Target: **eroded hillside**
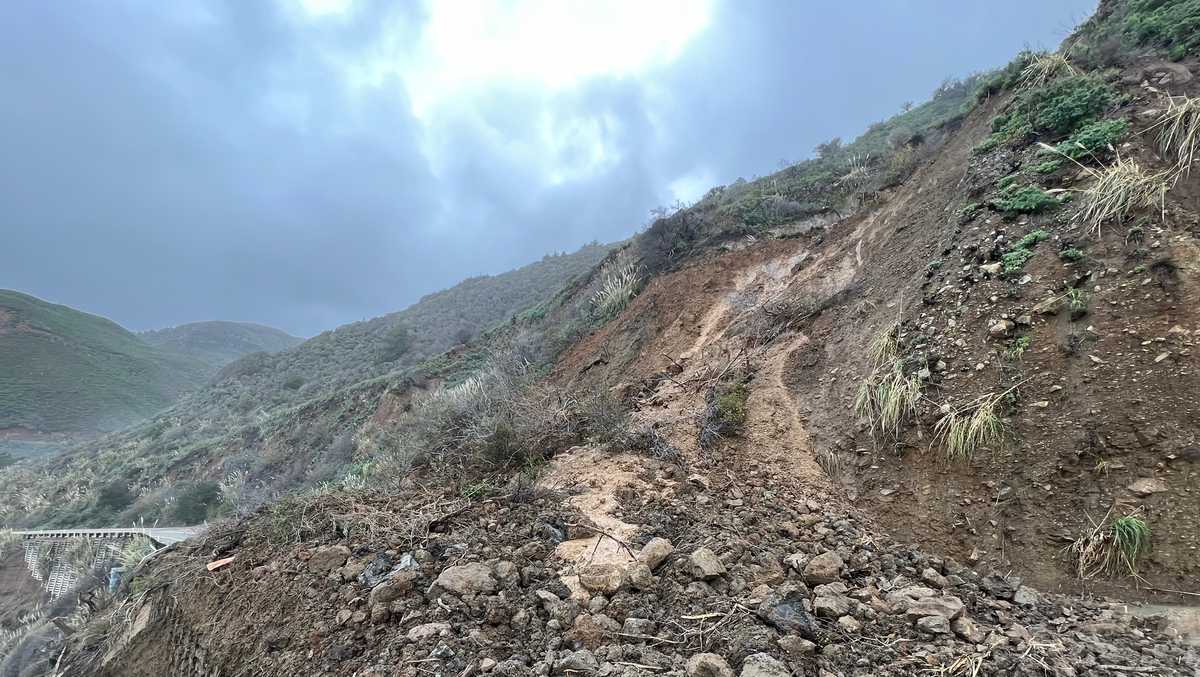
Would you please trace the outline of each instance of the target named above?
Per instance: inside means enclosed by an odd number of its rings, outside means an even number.
[[[418,376],[375,379],[291,409],[257,452],[280,464],[305,445],[299,431],[315,427],[347,433],[352,469],[335,485],[270,503],[160,554],[128,574],[118,603],[81,621],[69,642],[45,644],[68,674],[645,675],[1072,675],[1193,674],[1200,666],[1183,611],[1136,604],[1185,605],[1196,579],[1196,356],[1200,175],[1188,173],[1196,157],[1167,129],[1200,129],[1195,45],[1170,29],[1192,2],[1106,2],[1057,55],[1025,54],[995,74],[942,88],[932,102],[771,177],[714,190],[696,205],[663,218],[546,301],[499,330],[448,352]]]

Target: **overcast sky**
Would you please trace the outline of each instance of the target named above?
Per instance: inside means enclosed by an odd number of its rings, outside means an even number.
[[[714,185],[773,171],[833,136],[851,138],[907,101],[921,102],[946,78],[1001,65],[1024,46],[1053,47],[1094,8],[1095,0],[848,0],[840,2],[725,0],[571,0],[402,3],[367,0],[60,0],[4,0],[0,10],[0,285],[101,314],[137,330],[207,319],[257,320],[302,335],[403,308],[423,295],[472,275],[500,272],[589,241],[624,239],[643,224],[651,207],[694,199]]]

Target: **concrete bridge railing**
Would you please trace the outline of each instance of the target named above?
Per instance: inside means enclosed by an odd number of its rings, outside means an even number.
[[[79,577],[76,567],[64,559],[64,554],[81,539],[93,540],[101,547],[95,548],[96,555],[91,563],[93,569],[111,570],[117,561],[118,554],[129,541],[138,536],[147,536],[158,548],[167,546],[203,532],[208,526],[201,525],[190,527],[166,528],[128,528],[44,530],[15,532],[23,547],[24,560],[34,578],[42,583],[45,590],[55,599],[73,588]]]

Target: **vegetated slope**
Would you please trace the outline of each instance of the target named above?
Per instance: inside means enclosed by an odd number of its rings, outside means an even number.
[[[1076,284],[1080,262],[1123,248],[1139,218],[1167,219],[1157,240],[1176,273],[1194,262],[1196,177],[1179,176],[1156,207],[1141,205],[1092,234],[1088,215],[1101,177],[1060,166],[1037,174],[1070,181],[1073,201],[1029,184],[1048,159],[1030,141],[1057,143],[1123,110],[1133,127],[1161,118],[1163,95],[1139,84],[1188,84],[1177,66],[1129,54],[1118,70],[1099,77],[1117,96],[1092,96],[1103,87],[1059,73],[1036,85],[1000,73],[970,110],[868,162],[836,151],[776,176],[777,194],[768,179],[712,192],[703,202],[657,222],[593,272],[517,322],[441,359],[420,378],[379,379],[303,406],[254,445],[266,451],[306,424],[346,431],[359,464],[341,485],[279,502],[170,551],[134,575],[129,589],[144,591],[74,634],[61,663],[69,674],[222,674],[250,669],[263,674],[597,674],[780,675],[839,674],[1053,675],[1193,674],[1198,660],[1160,618],[1130,621],[1125,604],[1044,594],[1022,583],[1021,575],[1058,584],[1076,577],[1078,561],[1054,561],[1062,546],[1041,525],[1057,522],[1116,565],[1103,575],[1123,584],[1133,564],[1152,584],[1185,578],[1188,525],[1187,454],[1171,451],[1196,414],[1180,393],[1196,391],[1189,333],[1136,345],[1094,343],[1082,368],[1062,359],[1021,375],[1000,367],[1037,350],[1021,336],[1081,320]],[[1124,560],[1106,518],[1097,532],[1053,482],[1079,473],[1061,458],[1061,440],[1087,425],[1101,426],[1101,440],[1168,489],[1139,492],[1156,548]],[[1196,325],[1194,279],[1169,276],[1170,300],[1139,282],[1137,298],[1100,297],[1113,308],[1137,302],[1137,318]],[[1086,498],[1133,518],[1119,467],[1090,477]],[[978,411],[988,392],[1005,397],[982,419],[1002,434],[946,437],[938,432]],[[1129,411],[1161,432],[1115,443],[1122,420],[1090,412]],[[1172,162],[1156,156],[1145,136],[1130,137],[1120,152],[1156,172]],[[881,173],[905,147],[920,153],[889,188]],[[1044,388],[1062,412],[1098,418],[1048,420],[1037,388]],[[1122,274],[1104,259],[1089,277],[1104,290]],[[1165,4],[1107,2],[1098,17],[1134,18],[1125,9]],[[819,198],[791,219],[774,209],[803,196]],[[930,548],[901,545],[880,531],[880,524]],[[1020,312],[1039,303],[1062,301],[1056,315]],[[1141,349],[1181,341],[1146,365]],[[834,177],[824,184],[797,180],[818,167]],[[1187,359],[1167,373],[1152,371],[1173,355]],[[557,333],[569,323],[583,323],[582,333]]]
[[[351,434],[367,421],[386,392],[455,364],[439,354],[465,338],[514,319],[518,313],[546,300],[575,277],[587,276],[611,247],[592,243],[571,254],[550,255],[537,262],[500,275],[474,278],[426,297],[406,310],[376,319],[346,325],[276,354],[252,353],[225,367],[211,382],[156,419],[87,444],[47,465],[22,464],[0,471],[7,500],[0,499],[0,523],[72,525],[163,520],[170,523],[195,523],[233,509],[216,483],[225,481],[228,492],[253,495],[258,502],[281,492],[339,479],[357,460]],[[126,486],[127,490],[108,493],[121,500],[105,500],[105,487]],[[396,327],[404,327],[403,350],[396,351]]]
[[[258,352],[274,353],[296,346],[304,340],[277,329],[252,323],[224,321],[205,321],[185,324],[169,328],[140,332],[137,336],[147,343],[164,351],[188,357],[202,362],[214,372],[245,355]]]
[[[41,432],[82,432],[117,429],[157,412],[204,378],[204,368],[199,362],[156,349],[110,320],[44,301],[16,291],[0,290],[0,428],[18,428]]]

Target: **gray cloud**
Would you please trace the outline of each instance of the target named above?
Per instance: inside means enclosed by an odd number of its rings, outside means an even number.
[[[119,3],[18,1],[0,4],[0,156],[0,236],[0,284],[106,315],[137,330],[212,317],[260,321],[305,334],[396,309],[468,275],[502,271],[553,251],[630,235],[652,207],[672,200],[671,183],[685,177],[707,176],[718,182],[772,171],[780,159],[797,160],[829,136],[848,136],[897,110],[904,100],[921,100],[945,77],[1001,64],[1023,45],[1053,46],[1095,3],[1091,0],[1050,3],[855,2],[843,3],[724,2],[676,61],[636,77],[596,77],[559,91],[499,81],[442,103],[428,126],[415,119],[402,81],[395,77],[366,87],[347,81],[346,68],[390,47],[415,43],[426,22],[422,8],[360,2],[348,20],[312,23],[272,2]]]

